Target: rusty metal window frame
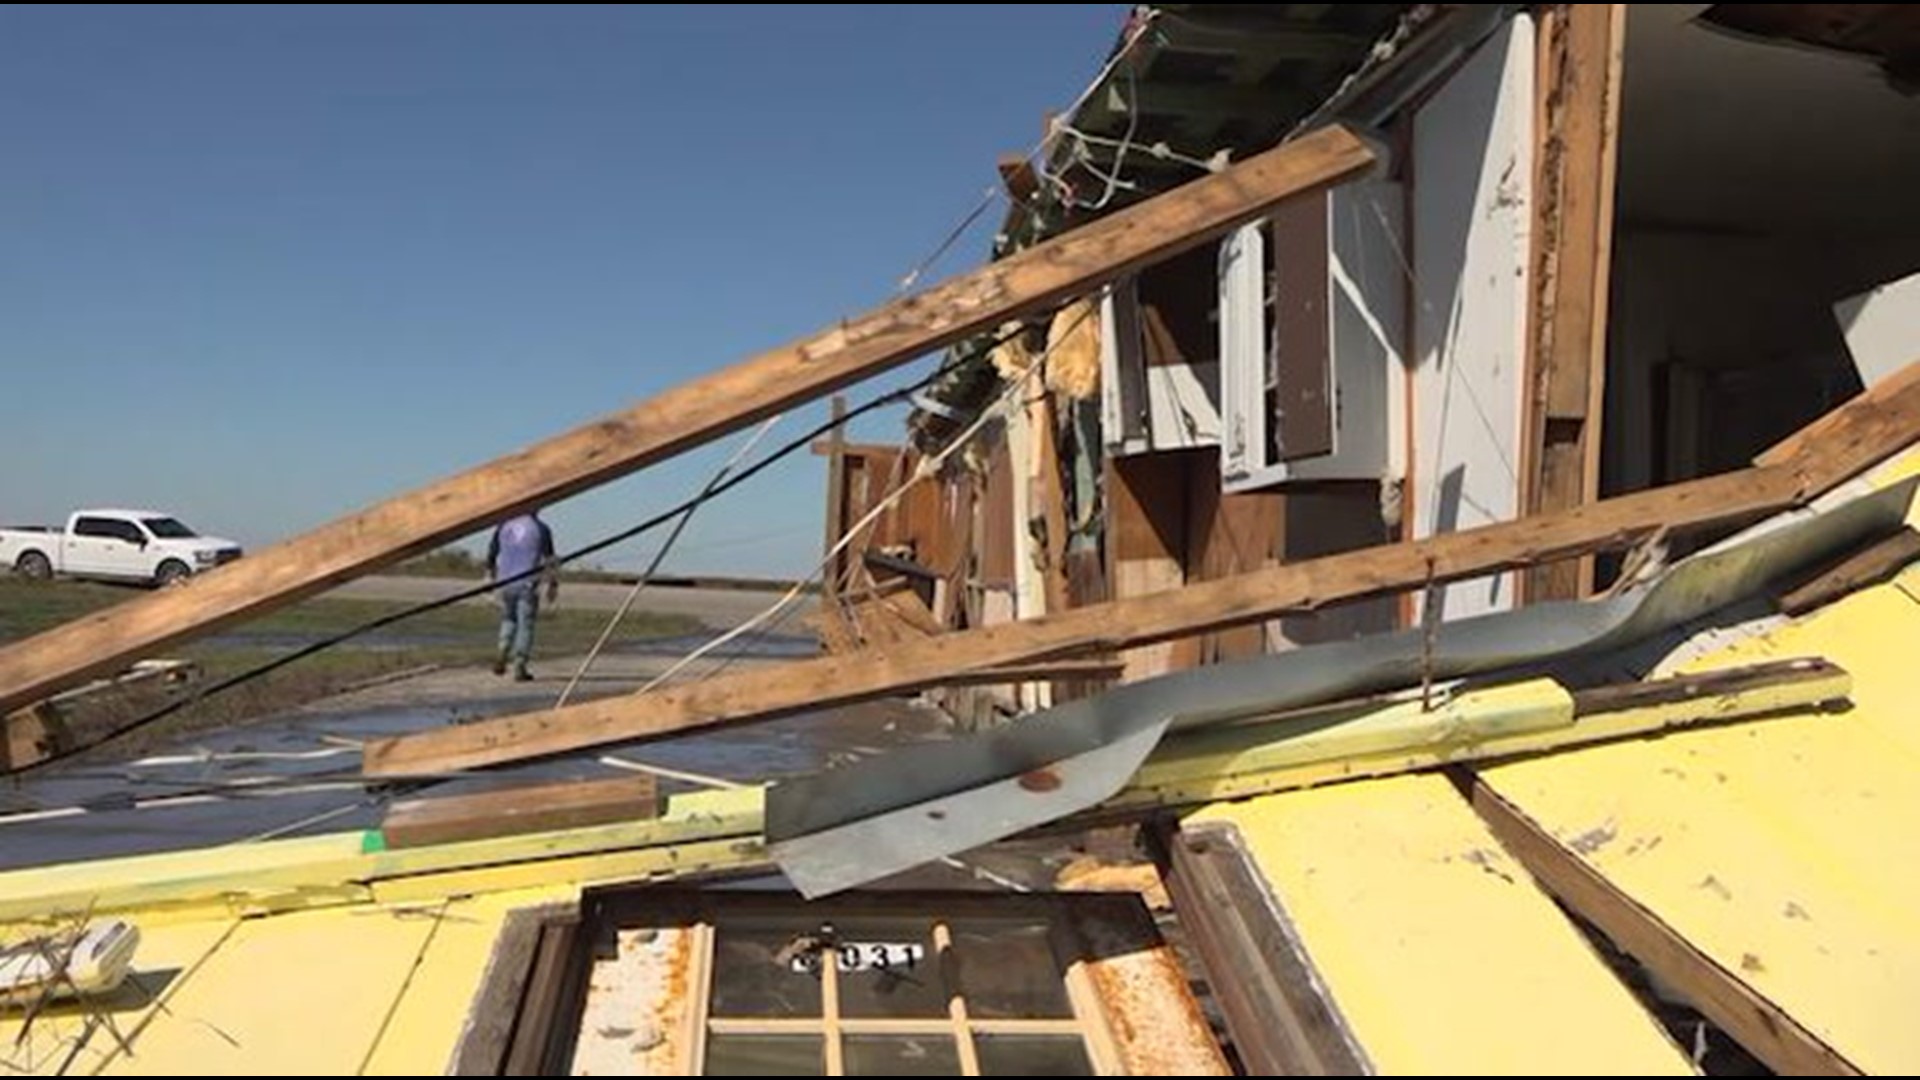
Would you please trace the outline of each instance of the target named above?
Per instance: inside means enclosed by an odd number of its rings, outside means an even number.
[[[710,893],[701,897],[702,916],[695,925],[696,961],[688,982],[702,994],[695,1008],[698,1035],[690,1043],[689,1075],[705,1074],[707,1044],[713,1035],[798,1035],[822,1037],[823,1075],[846,1076],[845,1040],[854,1035],[951,1037],[956,1048],[961,1076],[982,1076],[977,1039],[1000,1035],[1077,1036],[1095,1075],[1124,1075],[1119,1052],[1107,1027],[1106,1014],[1077,944],[1071,920],[1076,908],[1102,901],[1100,897],[1066,895],[1030,896],[931,894],[865,897],[808,904],[792,897]],[[947,1015],[918,1018],[864,1018],[843,1016],[842,976],[836,963],[821,963],[821,1016],[817,1018],[721,1017],[711,1015],[716,946],[724,923],[742,916],[814,922],[843,917],[928,919],[935,966],[947,1001]],[[1057,1018],[983,1018],[971,1014],[957,972],[952,923],[1044,923],[1072,1016]]]

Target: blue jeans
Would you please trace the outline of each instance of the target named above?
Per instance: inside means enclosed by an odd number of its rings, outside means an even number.
[[[538,608],[537,588],[531,583],[524,583],[501,590],[499,596],[502,611],[498,647],[501,656],[510,656],[514,663],[524,665],[530,657]]]

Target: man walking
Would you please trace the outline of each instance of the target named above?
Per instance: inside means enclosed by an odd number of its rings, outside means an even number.
[[[527,666],[532,647],[538,607],[538,587],[543,580],[549,605],[557,600],[558,579],[552,530],[533,511],[499,524],[492,536],[486,558],[489,582],[510,582],[497,591],[502,613],[497,652],[492,669],[496,675],[504,675],[511,661],[515,681],[530,681],[532,677]],[[539,569],[539,576],[516,580]]]

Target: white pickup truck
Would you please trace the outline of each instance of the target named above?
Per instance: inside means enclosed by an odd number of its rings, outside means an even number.
[[[64,530],[45,527],[0,528],[0,566],[10,566],[16,575],[42,580],[59,576],[172,585],[242,556],[242,547],[232,540],[202,536],[167,514],[143,510],[91,509],[72,513]]]

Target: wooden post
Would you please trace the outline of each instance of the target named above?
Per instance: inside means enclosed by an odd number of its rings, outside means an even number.
[[[835,394],[831,403],[831,415],[835,425],[829,435],[826,450],[828,474],[823,553],[832,551],[850,523],[847,512],[847,442],[843,425],[847,411],[845,396]],[[839,642],[850,637],[842,604],[845,559],[844,553],[829,560],[824,569],[819,613],[824,641]]]
[[[1540,21],[1534,242],[1535,284],[1529,366],[1522,504],[1527,514],[1563,510],[1597,500],[1616,165],[1626,4],[1562,4],[1548,6]],[[1593,562],[1584,560],[1532,569],[1523,579],[1523,596],[1530,601],[1574,598],[1592,591]]]

